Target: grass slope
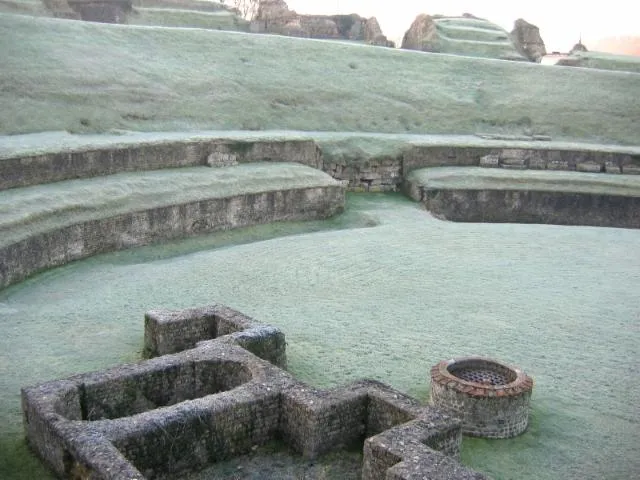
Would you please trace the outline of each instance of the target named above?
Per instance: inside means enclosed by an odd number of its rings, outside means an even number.
[[[559,69],[530,64],[403,51],[334,42],[202,30],[120,26],[0,14],[0,133],[11,134],[58,130],[90,133],[122,129],[144,131],[281,129],[402,133],[472,133],[479,131],[546,133],[558,138],[576,138],[631,144],[636,143],[640,118],[640,75],[577,69]]]

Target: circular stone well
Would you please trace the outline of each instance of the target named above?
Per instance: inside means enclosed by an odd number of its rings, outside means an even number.
[[[431,402],[435,406],[462,420],[462,432],[468,435],[489,438],[508,438],[516,436],[524,432],[528,425],[529,403],[534,381],[522,371],[491,359],[480,357],[462,357],[440,362],[431,369]]]

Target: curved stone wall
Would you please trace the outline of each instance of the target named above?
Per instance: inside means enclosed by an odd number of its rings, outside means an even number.
[[[212,198],[186,204],[175,205],[127,213],[104,219],[87,221],[55,230],[37,234],[0,248],[0,288],[16,283],[39,271],[97,254],[144,245],[159,241],[185,237],[215,231],[281,221],[295,221],[327,218],[344,210],[345,188],[337,183],[333,185],[271,191],[221,198]]]
[[[237,141],[213,138],[207,140],[175,141],[84,149],[73,149],[66,151],[56,151],[33,155],[10,155],[0,159],[0,190],[41,184],[79,178],[87,178],[125,172],[208,165],[213,167],[267,161],[298,163],[322,170],[321,152],[315,142],[308,140],[297,140],[277,141],[257,140]]]
[[[460,222],[519,223],[527,223],[629,228],[640,228],[640,197],[632,197],[615,195],[568,192],[527,191],[515,190],[482,190],[448,189],[425,189],[422,201],[426,208],[435,215],[448,220]]]
[[[451,166],[487,166],[509,169],[571,170],[613,173],[640,173],[640,158],[635,147],[604,147],[600,150],[575,148],[542,142],[528,143],[488,141],[476,138],[473,144],[447,146],[442,144],[446,139],[438,137],[429,145],[407,143],[402,153],[345,161],[323,157],[323,152],[313,139],[267,138],[248,139],[205,137],[194,140],[166,141],[43,153],[38,155],[4,154],[0,161],[0,190],[124,172],[205,165],[219,167],[262,161],[289,161],[320,169],[358,191],[396,191],[405,179],[405,190],[412,198],[423,201],[430,211],[454,221],[525,222],[640,228],[640,198],[602,193],[587,193],[478,189],[424,189],[406,179],[415,170],[426,167]],[[0,247],[0,288],[19,282],[35,272],[100,253],[218,230],[286,220],[303,220],[325,218],[342,210],[344,203],[344,187],[336,185],[331,187],[292,189],[203,201],[133,212],[99,220],[86,221],[48,232],[35,234],[9,245]]]
[[[444,219],[461,222],[529,223],[629,228],[640,228],[640,177],[586,173],[548,172],[518,172],[470,167],[454,168],[431,168],[414,170],[405,180],[403,187],[406,194],[416,201],[420,201],[433,214]]]

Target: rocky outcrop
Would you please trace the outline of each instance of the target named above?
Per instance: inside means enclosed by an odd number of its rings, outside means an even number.
[[[533,62],[540,62],[541,58],[547,54],[546,48],[543,40],[540,35],[539,28],[521,18],[515,21],[514,27],[510,35],[518,51],[529,60]]]
[[[376,45],[389,47],[393,48],[395,47],[395,43],[387,39],[387,38],[383,33],[376,17],[371,17],[365,21],[363,29],[364,29],[363,35],[365,43]]]
[[[405,49],[425,51],[434,51],[434,40],[437,36],[436,25],[432,16],[425,14],[421,14],[416,17],[414,21],[403,37],[401,48]]]
[[[375,45],[394,46],[383,34],[378,22],[374,17],[367,19],[356,14],[327,16],[323,15],[300,15],[294,11],[289,9],[285,1],[281,0],[262,0],[256,16],[251,24],[251,31],[255,33],[270,33],[298,37],[360,41]]]

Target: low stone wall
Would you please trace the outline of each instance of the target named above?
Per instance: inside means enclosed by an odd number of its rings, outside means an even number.
[[[0,288],[16,283],[39,271],[97,254],[144,245],[163,240],[186,237],[209,232],[274,222],[320,219],[328,218],[344,209],[345,193],[343,186],[329,186],[273,191],[222,198],[206,199],[196,202],[128,213],[109,218],[83,222],[56,230],[34,235],[0,249]]]
[[[322,170],[339,180],[348,182],[349,189],[357,191],[398,191],[403,179],[414,169],[444,166],[476,166],[518,169],[540,169],[611,173],[640,174],[640,156],[620,151],[602,151],[591,149],[550,148],[546,142],[540,142],[540,148],[521,148],[478,146],[408,145],[400,154],[358,159],[342,160],[327,158],[314,140],[238,140],[213,138],[208,140],[170,141],[153,144],[57,152],[28,156],[17,155],[0,160],[0,190],[78,178],[86,178],[123,172],[208,165],[214,167],[268,161],[299,163]]]
[[[0,159],[0,190],[48,183],[77,178],[87,178],[123,172],[209,165],[210,166],[227,166],[242,163],[253,163],[263,161],[288,162],[299,163],[318,169],[322,168],[321,152],[315,142],[308,140],[264,141],[266,140],[240,141],[218,139],[172,142],[134,146],[58,152],[29,156],[18,156]]]
[[[336,161],[328,161],[324,163],[323,170],[334,178],[344,182],[348,185],[349,190],[359,192],[393,192],[398,190],[402,180],[402,156],[393,157],[388,155],[388,157],[372,158],[365,161],[356,162]]]
[[[145,313],[145,330],[144,334],[145,354],[150,357],[171,354],[196,347],[199,342],[227,336],[236,343],[257,356],[281,368],[286,368],[286,343],[284,334],[274,327],[262,324],[239,312],[222,305],[212,305],[204,307],[194,308],[175,311],[171,310],[153,310]]]
[[[416,146],[406,151],[403,160],[403,177],[407,175],[412,171],[419,168],[449,166],[477,166],[499,168],[580,171],[586,172],[623,174],[640,174],[640,156],[619,152],[593,150],[552,148],[541,142],[541,148],[519,148]]]
[[[314,389],[297,381],[283,370],[243,348],[241,339],[252,338],[266,358],[284,358],[284,337],[277,329],[263,325],[225,306],[213,306],[172,312],[156,310],[146,315],[145,344],[177,347],[175,331],[187,331],[197,346],[189,350],[99,372],[81,375],[22,389],[22,398],[25,430],[28,443],[52,470],[61,477],[104,479],[133,479],[179,477],[184,471],[201,469],[211,463],[248,452],[255,446],[281,438],[295,451],[309,458],[362,443],[367,436],[376,435],[365,442],[363,480],[431,478],[435,480],[478,479],[486,478],[461,466],[456,460],[461,440],[460,422],[429,406],[425,406],[381,383],[364,380],[345,387],[326,391]],[[228,329],[237,331],[217,337]],[[206,321],[209,328],[199,328]]]
[[[422,191],[422,202],[426,208],[435,215],[451,221],[464,222],[527,223],[628,228],[640,228],[640,197],[568,192],[554,192],[527,190],[480,190],[427,188]]]

